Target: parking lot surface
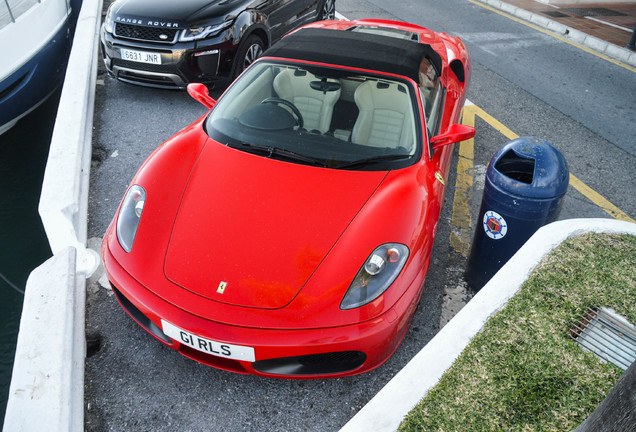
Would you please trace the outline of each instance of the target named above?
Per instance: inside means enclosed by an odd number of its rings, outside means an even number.
[[[278,380],[232,374],[201,365],[160,344],[129,318],[117,303],[101,272],[87,282],[87,332],[92,341],[86,363],[86,431],[120,430],[153,431],[187,430],[192,431],[229,430],[310,431],[338,430],[418,352],[471,296],[463,279],[466,256],[451,243],[452,233],[460,229],[469,240],[476,222],[474,216],[459,223],[452,222],[457,178],[463,173],[453,168],[433,250],[433,258],[420,302],[409,331],[397,352],[381,367],[364,375],[330,380]],[[606,137],[507,78],[506,72],[495,69],[494,55],[486,51],[484,39],[477,36],[479,26],[490,25],[494,28],[509,24],[517,32],[528,31],[533,40],[560,50],[560,42],[548,42],[533,29],[522,30],[521,26],[467,1],[453,0],[451,7],[469,9],[466,16],[478,14],[482,20],[471,30],[446,18],[448,5],[429,11],[411,2],[387,5],[380,1],[340,0],[337,4],[338,11],[348,18],[374,18],[408,20],[441,31],[446,27],[459,29],[466,34],[474,60],[473,79],[469,97],[479,108],[474,120],[479,134],[475,138],[471,172],[473,182],[466,198],[470,216],[479,208],[484,171],[493,152],[508,140],[507,130],[519,135],[536,135],[551,140],[565,153],[572,173],[584,184],[621,210],[629,218],[636,214],[635,189],[636,156]],[[98,249],[101,239],[129,183],[140,164],[161,142],[205,113],[205,109],[183,92],[148,89],[118,82],[101,72],[98,81],[89,213],[89,235],[92,247]],[[580,189],[571,186],[559,219],[577,217],[615,217]],[[571,56],[589,64],[598,61],[573,51]],[[607,68],[606,75],[623,76],[616,65]],[[456,167],[460,152],[457,147],[452,166]],[[439,17],[437,22],[427,23],[428,16]],[[634,114],[633,104],[622,109]]]

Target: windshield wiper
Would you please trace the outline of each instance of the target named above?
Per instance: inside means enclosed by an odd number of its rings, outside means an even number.
[[[237,141],[236,143],[229,143],[228,146],[235,148],[243,148],[247,151],[251,153],[264,153],[270,156],[270,150],[271,146],[266,146],[256,145],[241,141]]]
[[[380,162],[392,161],[404,159],[408,159],[412,157],[411,155],[400,155],[395,154],[391,155],[382,155],[343,163],[334,168],[340,169],[345,168],[352,168]]]
[[[326,162],[323,160],[300,154],[287,149],[271,146],[257,145],[244,142],[240,142],[241,147],[247,148],[251,153],[261,153],[269,158],[275,155],[284,157],[295,161],[299,161],[311,165],[326,167]]]

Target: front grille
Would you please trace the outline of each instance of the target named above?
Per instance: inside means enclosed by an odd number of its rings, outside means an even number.
[[[168,344],[172,344],[173,342],[168,336],[164,334],[161,328],[160,328],[146,316],[131,302],[111,283],[112,290],[123,309],[140,325],[147,331],[159,339]]]
[[[172,64],[162,64],[160,65],[136,62],[114,58],[113,57],[112,64],[113,66],[122,67],[130,69],[152,72],[161,73],[175,73],[175,66]]]
[[[171,29],[151,27],[142,26],[120,23],[115,23],[115,35],[122,38],[163,43],[175,43],[179,29]]]
[[[138,74],[133,71],[119,70],[117,76],[117,78],[123,81],[137,83],[143,85],[149,85],[151,86],[169,89],[175,89],[182,88],[168,76],[158,75],[152,75]],[[185,85],[183,85],[184,89]]]
[[[202,364],[219,369],[244,375],[249,374],[242,366],[239,361],[231,359],[216,356],[196,350],[186,345],[182,344],[178,350],[181,354]]]
[[[310,355],[280,358],[257,361],[252,364],[255,370],[264,373],[283,375],[318,375],[342,373],[348,372],[358,368],[363,365],[366,360],[366,354],[358,351],[345,351],[341,352],[322,353]]]

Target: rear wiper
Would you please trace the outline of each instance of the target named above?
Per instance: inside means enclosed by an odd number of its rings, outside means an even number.
[[[326,163],[325,161],[307,156],[282,148],[271,146],[267,146],[252,144],[244,142],[240,142],[241,146],[246,148],[253,153],[261,153],[270,158],[275,155],[284,157],[296,161],[304,162],[304,163],[312,165],[325,167]]]
[[[338,169],[347,168],[352,168],[360,166],[364,166],[368,164],[372,164],[378,162],[392,161],[396,160],[407,159],[413,157],[410,155],[400,155],[395,154],[391,155],[382,155],[353,161],[344,163],[334,167]]]

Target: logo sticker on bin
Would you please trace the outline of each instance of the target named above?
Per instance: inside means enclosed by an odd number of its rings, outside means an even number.
[[[507,231],[507,224],[504,218],[496,212],[492,211],[488,211],[484,214],[483,221],[483,226],[486,233],[489,237],[496,240],[502,238],[506,235]]]

